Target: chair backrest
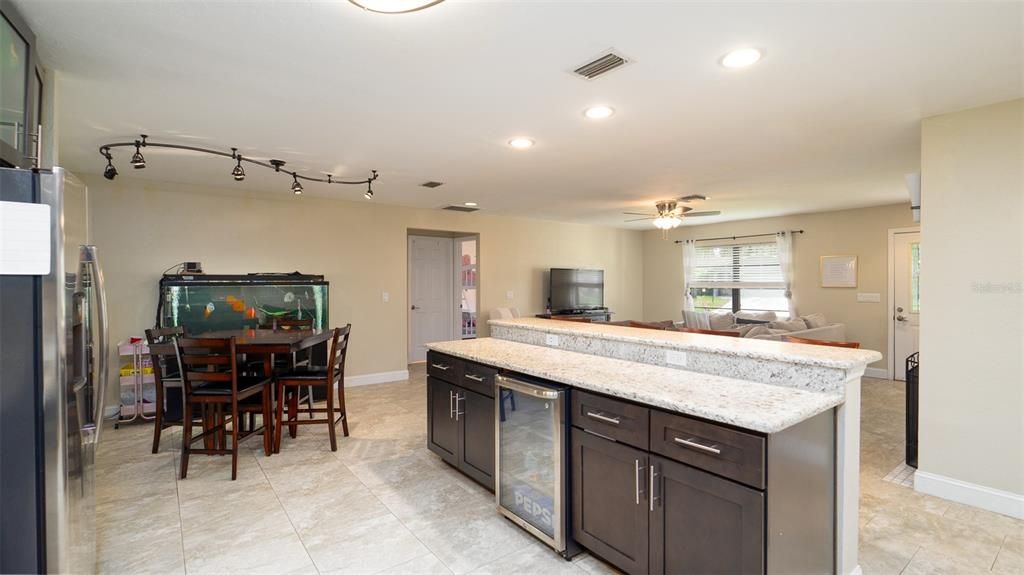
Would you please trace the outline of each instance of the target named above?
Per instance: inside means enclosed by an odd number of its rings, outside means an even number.
[[[741,337],[740,332],[705,329],[700,329],[684,327],[679,327],[675,328],[668,328],[682,332],[731,337]]]
[[[781,341],[792,343],[798,343],[810,345],[814,345],[857,349],[861,346],[859,342],[854,342],[832,341],[798,337],[796,336],[783,336]]]
[[[191,391],[194,384],[212,382],[231,382],[232,393],[237,393],[237,379],[236,346],[235,337],[223,339],[215,338],[177,338],[177,346],[181,363],[183,376],[183,382],[187,393]]]
[[[344,328],[334,328],[333,333],[330,350],[328,356],[328,381],[332,384],[338,384],[339,389],[343,388],[344,382],[344,372],[347,354],[347,350],[351,329],[351,324],[347,324]]]
[[[177,339],[184,336],[184,328],[180,326],[162,328],[154,328],[145,330],[151,361],[153,366],[154,378],[157,385],[163,385],[165,379],[170,380],[179,378],[181,373],[177,347],[175,343]]]

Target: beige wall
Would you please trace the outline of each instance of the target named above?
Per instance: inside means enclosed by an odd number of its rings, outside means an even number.
[[[679,228],[664,238],[659,230],[644,233],[644,320],[681,319],[683,281],[682,276],[682,247],[671,240],[771,233],[786,229],[792,230],[803,229],[805,233],[794,237],[794,303],[799,314],[823,313],[830,322],[845,323],[847,340],[860,342],[863,348],[878,350],[887,356],[887,281],[888,229],[913,226],[908,200],[906,204],[741,221]],[[823,288],[819,286],[819,258],[824,255],[858,255],[858,288]],[[881,303],[856,303],[857,292],[881,293]],[[876,368],[886,368],[888,359],[872,364]]]
[[[222,191],[120,178],[112,182],[95,177],[89,179],[93,240],[98,245],[106,271],[111,312],[112,335],[119,340],[142,332],[154,323],[158,279],[163,270],[179,261],[201,261],[207,273],[240,273],[262,271],[295,271],[324,274],[330,282],[330,314],[333,325],[354,324],[348,373],[354,375],[404,370],[407,362],[407,232],[408,228],[446,230],[480,234],[481,266],[480,277],[482,318],[494,307],[518,307],[524,314],[543,311],[542,274],[549,267],[592,267],[606,270],[606,304],[626,317],[639,317],[642,312],[642,234],[636,231],[515,218],[388,206],[378,203],[328,200],[282,194],[281,198],[228,195]],[[390,303],[382,303],[383,291],[390,292]],[[506,300],[506,291],[514,292],[514,301]]]
[[[1024,99],[931,118],[922,124],[922,209],[920,470],[954,479],[1024,495],[1024,296],[1021,289],[1024,273]]]

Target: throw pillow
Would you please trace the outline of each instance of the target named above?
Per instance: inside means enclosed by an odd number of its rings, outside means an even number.
[[[709,319],[710,329],[715,330],[729,330],[736,323],[735,318],[732,312],[715,312],[710,315]]]
[[[802,319],[798,318],[794,320],[778,320],[768,324],[769,329],[783,330],[790,332],[801,331],[807,329],[807,324]]]
[[[739,322],[737,325],[730,328],[730,331],[734,331],[739,333],[741,337],[747,337],[749,332],[763,324],[747,323]]]
[[[800,317],[806,324],[809,329],[824,327],[828,325],[826,318],[823,313],[816,313]]]
[[[775,312],[771,311],[741,311],[736,314],[737,323],[745,323],[738,320],[742,319],[747,320],[752,320],[764,322],[776,321],[778,318]]]
[[[770,334],[769,328],[764,324],[759,324],[757,325],[744,326],[739,329],[741,330],[746,327],[750,327],[745,331],[741,331],[743,337],[748,338],[752,338],[756,336],[762,335],[766,335]]]

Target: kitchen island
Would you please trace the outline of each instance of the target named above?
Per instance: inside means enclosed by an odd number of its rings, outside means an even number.
[[[849,573],[856,571],[859,380],[866,364],[879,358],[875,351],[850,350],[532,319],[491,321],[492,338],[431,344],[428,360],[429,448],[484,486],[494,489],[494,424],[512,409],[493,389],[500,374],[521,375],[571,387],[571,409],[568,415],[571,472],[564,479],[573,537],[586,548],[630,573],[728,569],[743,573],[830,572]]]

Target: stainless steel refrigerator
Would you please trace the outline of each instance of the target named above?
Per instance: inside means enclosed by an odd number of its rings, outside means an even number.
[[[0,573],[87,572],[95,571],[95,457],[100,435],[109,360],[106,309],[102,275],[95,247],[88,245],[87,189],[63,169],[29,170],[0,168]]]

